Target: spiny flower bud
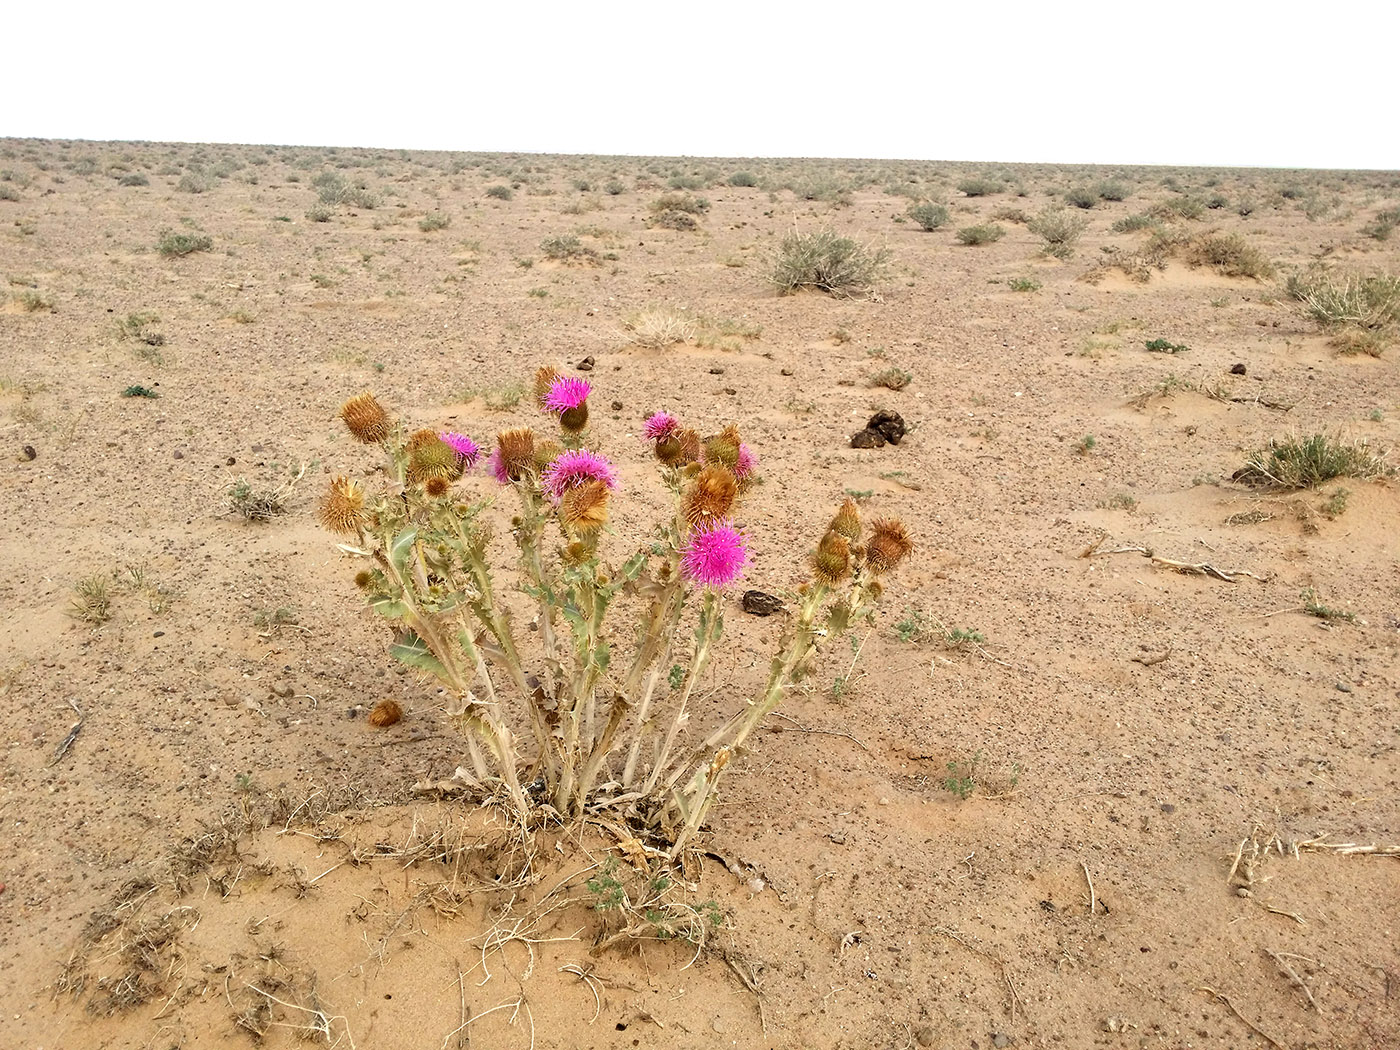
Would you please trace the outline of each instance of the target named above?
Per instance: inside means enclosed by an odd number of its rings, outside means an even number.
[[[374,580],[374,574],[369,570],[361,569],[354,575],[354,582],[357,587],[361,589],[368,589],[371,584]]]
[[[497,446],[490,459],[490,467],[497,480],[503,484],[519,480],[534,469],[534,454],[535,448],[533,431],[528,428],[514,428],[497,433]]]
[[[358,484],[343,476],[337,476],[333,480],[318,509],[318,518],[322,525],[331,531],[351,535],[357,535],[364,504],[364,492]]]
[[[552,462],[564,452],[563,446],[552,440],[546,440],[536,445],[533,456],[533,468],[536,474],[543,474]]]
[[[408,445],[410,456],[406,474],[407,480],[415,484],[424,484],[433,478],[446,480],[458,476],[458,458],[455,450],[439,438],[434,430],[422,430],[410,437]]]
[[[700,435],[694,430],[688,427],[680,429],[675,436],[679,446],[679,453],[674,463],[669,463],[666,465],[675,465],[699,462],[703,455],[703,444]]]
[[[833,530],[827,532],[820,542],[812,561],[814,576],[819,582],[829,586],[833,586],[843,580],[849,574],[851,557],[848,543],[845,537]]]
[[[608,504],[610,492],[607,483],[602,480],[590,480],[565,490],[560,501],[559,516],[566,529],[575,534],[587,537],[592,536],[601,530],[608,520]]]
[[[859,541],[861,534],[861,521],[858,507],[854,500],[848,497],[841,506],[829,526],[829,530],[835,532],[852,542]]]
[[[546,365],[541,367],[536,371],[533,382],[533,393],[538,407],[543,410],[546,408],[546,401],[552,384],[559,375],[557,368],[551,365]]]
[[[896,519],[878,519],[871,524],[872,534],[866,545],[866,564],[872,574],[879,576],[894,569],[915,548],[903,523]]]
[[[732,470],[737,466],[740,443],[737,439],[737,431],[731,425],[719,434],[704,439],[703,452],[706,463],[719,463]]]
[[[427,479],[424,483],[424,490],[429,497],[437,498],[445,494],[450,489],[450,483],[445,477],[434,476]]]
[[[354,437],[366,444],[382,443],[390,434],[390,422],[385,411],[372,393],[366,392],[349,399],[341,407],[338,414]]]
[[[693,529],[702,527],[708,523],[729,517],[738,489],[737,480],[724,466],[712,465],[701,469],[682,497],[681,514],[688,526]]]

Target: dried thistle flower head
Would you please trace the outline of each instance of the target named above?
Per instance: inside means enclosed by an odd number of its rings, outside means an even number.
[[[829,525],[829,530],[837,533],[853,543],[859,540],[861,535],[861,521],[858,507],[854,500],[848,496]]]
[[[738,484],[732,473],[723,466],[711,465],[703,468],[696,476],[684,493],[681,504],[681,515],[690,528],[695,529],[729,517],[738,491]]]
[[[535,445],[533,431],[528,428],[514,428],[497,433],[497,445],[490,458],[489,466],[497,481],[504,484],[520,480],[533,470]]]
[[[566,529],[573,534],[588,537],[596,535],[607,522],[610,491],[605,480],[593,479],[565,490],[560,502],[559,516]]]
[[[437,498],[447,493],[450,487],[450,483],[446,478],[438,476],[434,476],[427,479],[424,483],[424,490],[429,497]]]
[[[812,560],[813,572],[817,581],[828,586],[834,586],[847,577],[850,571],[851,555],[847,538],[830,529],[822,538]]]
[[[441,440],[437,432],[429,428],[417,430],[410,434],[404,442],[404,451],[410,454],[427,445]]]
[[[362,569],[354,575],[354,582],[357,588],[364,590],[369,588],[374,579],[374,575],[370,570]]]
[[[350,535],[358,535],[365,500],[363,489],[355,482],[343,476],[336,476],[333,480],[318,509],[318,521],[330,531]]]
[[[391,427],[388,415],[372,393],[366,392],[349,399],[340,408],[339,415],[355,438],[366,444],[382,443],[389,435]]]
[[[912,552],[914,545],[903,523],[896,519],[876,519],[871,526],[871,535],[866,545],[866,564],[872,574],[879,576],[892,570]]]
[[[375,704],[368,717],[368,723],[377,728],[384,728],[394,725],[402,719],[403,715],[402,707],[398,702],[391,699],[384,699]]]
[[[667,465],[676,465],[699,462],[703,455],[703,444],[700,435],[694,430],[690,428],[683,428],[676,433],[675,438],[678,444],[678,452],[675,462]]]
[[[558,369],[550,364],[541,367],[536,371],[533,382],[533,393],[538,407],[542,410],[546,410],[546,401],[552,384],[559,375]]]
[[[449,480],[459,475],[457,451],[439,438],[435,431],[425,430],[412,435],[406,448],[411,447],[406,474],[407,480],[414,484],[424,484],[433,479]]]

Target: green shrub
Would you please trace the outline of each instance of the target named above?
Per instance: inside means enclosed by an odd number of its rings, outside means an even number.
[[[583,245],[579,238],[573,235],[561,235],[547,238],[541,242],[541,248],[546,258],[558,261],[597,261],[597,253],[592,249]]]
[[[137,172],[123,175],[118,179],[118,185],[125,187],[140,187],[149,186],[149,179],[145,174]]]
[[[485,192],[486,197],[507,201],[512,200],[514,195],[512,189],[508,186],[501,184],[490,186]]]
[[[885,388],[896,391],[902,390],[908,386],[913,378],[911,373],[899,367],[891,366],[871,376],[870,381],[871,385]]]
[[[728,180],[729,185],[735,187],[756,187],[758,184],[758,179],[753,173],[746,171],[740,171],[731,175]]]
[[[945,206],[931,202],[925,201],[911,205],[908,211],[908,216],[916,222],[923,231],[930,232],[946,224],[949,219],[949,212]]]
[[[1120,202],[1126,200],[1131,194],[1131,188],[1126,184],[1117,180],[1106,180],[1097,184],[1096,191],[1098,197],[1103,200],[1113,202]]]
[[[1070,213],[1062,208],[1046,208],[1027,223],[1028,230],[1044,240],[1043,253],[1065,260],[1073,254],[1074,246],[1088,225],[1087,217]]]
[[[1011,278],[1007,284],[1013,292],[1033,293],[1041,289],[1042,285],[1040,281],[1034,278],[1028,277]]]
[[[1210,233],[1195,239],[1189,247],[1186,254],[1187,262],[1193,266],[1208,265],[1223,275],[1233,277],[1248,277],[1258,279],[1272,276],[1274,269],[1273,264],[1256,248],[1251,245],[1239,234]]]
[[[420,219],[417,225],[420,231],[427,233],[443,230],[449,226],[451,222],[450,217],[442,212],[435,211],[427,214]]]
[[[1112,224],[1110,230],[1114,233],[1122,233],[1133,232],[1156,225],[1158,220],[1150,215],[1143,213],[1138,213],[1123,217]]]
[[[168,231],[162,234],[157,244],[158,253],[167,257],[177,257],[212,249],[212,239],[206,235],[187,234]]]
[[[1164,338],[1156,338],[1145,342],[1145,348],[1150,352],[1176,354],[1189,351],[1190,347],[1184,344],[1173,343]]]
[[[1077,187],[1069,190],[1064,196],[1065,203],[1071,206],[1086,210],[1094,207],[1100,200],[1099,194],[1094,190],[1088,187]]]
[[[1400,208],[1394,208],[1378,212],[1371,223],[1362,228],[1361,233],[1378,241],[1387,241],[1395,227],[1400,224]]]
[[[708,211],[711,205],[707,198],[694,196],[688,193],[666,193],[649,204],[649,209],[654,215],[669,211],[683,212],[692,215],[701,215]]]
[[[678,175],[670,178],[667,183],[668,187],[673,190],[682,190],[691,191],[700,189],[705,186],[705,180],[698,176],[690,175]]]
[[[970,246],[975,246],[994,242],[1001,239],[1005,234],[1005,227],[994,224],[982,224],[962,228],[957,231],[957,238],[960,243]]]
[[[1004,184],[996,180],[988,178],[970,178],[959,182],[956,188],[968,197],[977,197],[994,195],[1004,190]]]
[[[841,236],[829,229],[808,233],[792,232],[783,239],[769,271],[769,280],[783,296],[805,287],[815,288],[835,296],[853,296],[865,293],[882,276],[891,256],[886,248],[870,249],[849,238]]]
[[[1203,216],[1205,208],[1202,202],[1198,199],[1182,195],[1158,203],[1152,207],[1151,214],[1160,219],[1181,219],[1198,220]]]
[[[1314,488],[1336,478],[1346,477],[1362,480],[1393,476],[1395,472],[1382,455],[1375,454],[1364,442],[1353,442],[1319,433],[1307,437],[1293,436],[1272,441],[1264,448],[1251,453],[1243,467],[1233,475],[1233,479],[1251,485],[1295,489]]]

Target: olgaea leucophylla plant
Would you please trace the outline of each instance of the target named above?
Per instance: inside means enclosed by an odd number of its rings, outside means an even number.
[[[899,520],[874,520],[866,530],[851,499],[841,506],[810,557],[810,578],[797,592],[762,691],[699,741],[687,735],[692,696],[723,634],[723,591],[737,581],[749,559],[747,536],[734,524],[738,505],[756,479],[756,457],[732,425],[707,438],[664,411],[650,416],[642,434],[674,499],[675,514],[655,528],[652,540],[614,569],[599,554],[619,476],[611,462],[587,445],[589,381],[545,367],[535,375],[534,402],[559,425],[557,441],[522,427],[499,432],[485,466],[520,502],[510,530],[518,553],[519,587],[536,608],[536,631],[522,636],[487,555],[494,539],[484,511],[492,500],[471,501],[453,485],[482,459],[483,450],[467,435],[426,429],[405,433],[370,392],[348,399],[338,413],[355,439],[381,447],[388,458],[384,478],[372,494],[363,483],[335,476],[318,510],[323,526],[348,538],[339,549],[363,562],[355,579],[369,607],[395,626],[390,655],[441,682],[451,699],[447,711],[465,731],[472,772],[482,786],[502,789],[523,822],[570,821],[612,813],[674,860],[705,819],[728,764],[796,682],[807,676],[821,647],[872,613],[884,576],[908,556],[914,546]],[[626,593],[640,609],[634,643],[623,659],[605,619],[616,598]],[[699,603],[684,677],[663,704],[655,688],[684,644],[679,624],[687,607]]]

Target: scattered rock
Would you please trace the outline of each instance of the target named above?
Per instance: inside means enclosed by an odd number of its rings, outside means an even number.
[[[759,616],[768,616],[783,611],[784,605],[781,600],[773,596],[757,590],[748,590],[742,596],[741,603],[743,610],[748,613]]]
[[[878,448],[885,447],[886,441],[882,434],[877,431],[866,428],[853,435],[850,440],[850,447],[859,449]]]
[[[178,449],[173,451],[173,459],[179,460],[184,458],[184,454],[182,450]]]
[[[399,703],[391,699],[384,699],[375,704],[368,717],[369,724],[377,728],[383,728],[391,726],[397,723],[402,719],[403,711]]]
[[[576,368],[577,370],[585,372],[593,370],[595,363],[595,358],[590,354],[581,361],[577,363]]]
[[[159,638],[164,636],[166,632],[162,630],[156,630],[153,634],[153,638]]]
[[[709,374],[714,375],[723,375],[726,369],[722,366],[714,366],[709,369]]]
[[[271,692],[275,695],[283,699],[290,698],[294,695],[294,689],[290,684],[282,683],[274,683],[271,688]]]
[[[1168,803],[1163,803],[1160,807],[1161,812],[1168,815],[1175,813],[1177,809],[1176,805]]]
[[[228,456],[225,462],[226,466],[232,466],[236,464],[236,458],[232,456]]]
[[[737,395],[737,389],[730,387],[723,388],[723,392],[728,395]]]
[[[1247,374],[1247,366],[1243,363],[1234,363],[1228,372],[1233,375],[1240,375],[1242,376]]]
[[[622,402],[617,400],[611,401],[611,410],[615,412],[622,411],[624,406]]]
[[[844,832],[834,831],[828,834],[829,840],[835,844],[840,845],[844,845],[846,841],[846,836]]]
[[[1014,1042],[1013,1038],[1003,1033],[993,1033],[992,1038],[993,1046],[1000,1050],[1010,1045]]]
[[[936,1033],[934,1029],[931,1025],[920,1025],[914,1028],[913,1033],[914,1038],[917,1044],[922,1047],[929,1047],[934,1045],[936,1040]]]
[[[37,450],[31,445],[24,445],[21,450],[21,456],[24,461],[33,461],[37,456]]]
[[[781,371],[781,375],[786,377],[790,377],[794,375],[793,369],[789,368],[782,368]]]

